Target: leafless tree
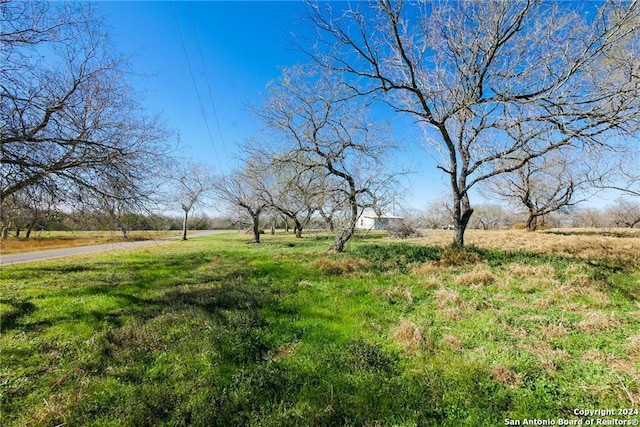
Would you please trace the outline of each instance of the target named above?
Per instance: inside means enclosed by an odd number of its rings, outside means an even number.
[[[213,193],[215,197],[239,212],[250,220],[253,236],[252,243],[260,243],[260,216],[268,206],[264,196],[261,191],[263,178],[262,174],[263,170],[252,169],[250,162],[243,170],[222,176],[215,180],[213,184]]]
[[[640,224],[640,203],[623,198],[619,198],[610,206],[606,210],[606,214],[609,218],[610,221],[614,223],[616,227],[625,227],[634,228],[635,226]]]
[[[586,207],[575,211],[571,217],[571,223],[572,227],[576,227],[599,228],[605,226],[609,222],[605,213],[600,209],[592,207]]]
[[[636,132],[640,110],[640,91],[638,35],[640,28],[636,24],[640,6],[639,2],[572,3],[535,1],[380,1],[354,2],[340,10],[334,3],[310,3],[309,14],[319,31],[319,40],[314,40],[312,55],[319,65],[341,72],[354,90],[363,95],[377,94],[398,112],[410,114],[423,129],[428,144],[440,153],[442,160],[438,167],[448,176],[451,187],[455,228],[454,245],[464,246],[464,233],[473,211],[468,190],[488,178],[517,170],[531,160],[568,145],[588,145],[594,148],[615,142],[614,135]],[[611,60],[621,45],[627,46],[626,61]]]
[[[474,211],[475,224],[472,219],[471,225],[472,227],[485,230],[502,228],[511,225],[512,217],[504,207],[494,204],[483,204],[477,206]]]
[[[187,236],[189,216],[195,205],[203,201],[204,198],[213,192],[214,184],[214,178],[205,165],[198,163],[186,163],[179,166],[171,178],[172,187],[171,192],[174,194],[169,198],[178,202],[184,214],[182,224],[183,231],[182,236],[182,240],[187,240]]]
[[[451,205],[449,199],[441,198],[431,202],[426,206],[425,213],[425,223],[426,227],[431,229],[444,228],[452,224],[453,220],[453,208]]]
[[[640,150],[637,146],[632,148],[618,151],[610,151],[605,153],[594,162],[592,168],[588,174],[589,181],[595,188],[615,190],[623,194],[634,197],[640,197]]]
[[[1,186],[3,198],[34,187],[48,191],[72,204],[81,203],[88,194],[111,198],[125,197],[122,202],[131,203],[145,196],[154,187],[147,185],[169,152],[165,143],[167,134],[156,118],[149,117],[141,110],[137,99],[124,78],[124,61],[114,56],[103,26],[87,3],[1,1],[0,6],[0,146],[2,151]]]
[[[357,220],[364,208],[376,205],[393,182],[393,176],[384,172],[384,156],[391,146],[381,128],[366,117],[363,103],[352,100],[336,76],[326,73],[317,73],[313,67],[299,66],[285,69],[281,78],[270,85],[270,94],[262,107],[255,111],[272,133],[274,143],[266,149],[277,163],[293,165],[298,174],[314,171],[327,178],[336,187],[327,189],[334,193],[340,193],[346,204],[348,213],[346,221],[334,241],[332,248],[341,253],[354,232]]]
[[[485,182],[482,188],[489,193],[506,201],[515,207],[525,206],[527,214],[526,227],[528,231],[535,231],[538,226],[538,220],[554,212],[562,210],[584,200],[584,198],[576,199],[576,195],[585,187],[587,181],[585,169],[579,170],[580,162],[576,159],[572,159],[569,154],[562,152],[548,153],[545,157],[530,159],[520,168],[512,172],[501,174]]]

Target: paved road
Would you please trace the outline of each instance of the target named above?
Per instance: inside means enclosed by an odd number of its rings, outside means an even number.
[[[128,248],[146,245],[165,243],[171,241],[179,240],[181,237],[166,238],[153,240],[115,243],[89,246],[85,246],[57,249],[19,253],[6,255],[0,255],[0,264],[4,265],[44,260],[48,259],[72,256],[74,255],[105,251],[124,248]],[[196,231],[188,235],[189,238],[206,236],[221,233],[228,232],[228,230],[209,230],[205,231]]]

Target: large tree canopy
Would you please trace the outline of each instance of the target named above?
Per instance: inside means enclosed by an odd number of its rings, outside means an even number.
[[[580,145],[597,149],[615,140],[612,136],[637,132],[640,113],[640,58],[638,17],[640,10],[639,2],[610,2],[595,4],[590,2],[496,1],[407,1],[354,2],[347,10],[338,10],[334,4],[310,4],[310,14],[319,31],[317,50],[311,53],[319,64],[341,73],[360,95],[377,93],[397,111],[412,115],[423,129],[430,145],[441,154],[440,168],[449,177],[456,230],[454,243],[461,248],[464,243],[464,231],[473,212],[468,192],[477,184],[494,176],[516,170],[529,161],[563,147]]]
[[[124,62],[114,55],[101,23],[88,4],[8,1],[1,1],[0,8],[0,141],[2,151],[1,186],[3,198],[34,187],[43,189],[70,203],[97,196],[132,202],[149,192],[147,185],[160,164],[166,159],[166,133],[156,120],[145,114],[124,78]]]

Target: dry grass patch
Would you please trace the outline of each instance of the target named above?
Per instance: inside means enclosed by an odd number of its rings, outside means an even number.
[[[550,344],[546,342],[536,342],[535,345],[525,345],[524,348],[530,353],[534,355],[538,358],[541,365],[547,372],[548,374],[553,375],[556,371],[560,362],[565,361],[570,359],[570,355],[565,350],[552,348]]]
[[[630,336],[626,341],[625,346],[627,353],[630,358],[635,360],[640,361],[640,335]]]
[[[454,280],[457,284],[469,287],[473,289],[488,285],[495,282],[496,276],[489,270],[485,267],[483,267],[478,269],[465,273],[460,274],[456,276]]]
[[[509,388],[516,388],[520,386],[522,382],[522,377],[510,368],[502,365],[495,365],[490,368],[489,372],[493,380]]]
[[[552,265],[544,265],[536,266],[526,265],[515,263],[513,263],[508,265],[507,269],[513,274],[518,277],[523,278],[529,278],[533,277],[538,278],[556,278],[556,272]]]
[[[619,326],[619,322],[615,316],[615,312],[612,311],[610,315],[607,315],[601,311],[593,311],[585,316],[583,320],[576,325],[578,329],[584,332],[596,332],[609,330]]]
[[[453,335],[449,334],[448,334],[443,337],[443,341],[450,347],[455,350],[462,350],[463,346],[463,342],[458,338]]]
[[[112,243],[139,241],[178,236],[180,232],[174,231],[130,231],[128,239],[124,239],[121,232],[107,232],[53,232],[37,233],[28,239],[18,238],[11,236],[6,239],[0,240],[0,252],[3,254],[8,254],[74,247],[96,245]]]
[[[372,265],[369,261],[363,259],[347,258],[349,257],[339,258],[331,258],[326,256],[315,260],[312,264],[312,266],[320,270],[322,273],[330,275],[344,275],[371,269]]]
[[[584,259],[611,258],[621,258],[628,261],[636,261],[640,265],[640,232],[636,230],[606,229],[555,229],[544,232],[528,232],[524,230],[471,230],[466,231],[465,240],[468,245],[472,245],[487,249],[496,248],[515,251],[522,250],[530,252],[574,256]],[[426,238],[414,240],[424,245],[449,245],[453,239],[450,231],[438,230],[432,230]],[[622,232],[628,233],[628,237],[622,238],[609,235],[597,235],[605,233],[620,233]],[[576,232],[585,233],[581,235],[571,234]],[[586,233],[595,233],[590,235]]]
[[[442,288],[435,292],[436,302],[438,308],[444,308],[451,305],[459,305],[463,302],[458,292],[454,290],[447,288]]]
[[[374,295],[383,296],[391,301],[398,300],[405,300],[410,303],[413,303],[413,296],[412,292],[410,288],[404,288],[395,287],[391,289],[374,288],[371,292]]]
[[[305,288],[309,288],[313,287],[313,285],[310,281],[306,280],[301,280],[298,282],[298,286],[301,287]]]
[[[448,267],[443,265],[436,261],[428,261],[426,262],[412,265],[411,269],[411,273],[418,276],[427,277],[441,274],[450,272],[451,269]]]
[[[437,310],[440,315],[449,320],[459,320],[461,316],[461,311],[467,307],[457,291],[447,288],[440,288],[435,294]]]
[[[395,341],[402,349],[407,354],[414,355],[419,349],[425,345],[426,341],[423,330],[410,321],[405,319],[401,323],[400,325],[394,328],[392,332]]]
[[[545,337],[552,338],[561,338],[567,336],[568,332],[565,326],[561,323],[555,325],[549,325],[541,328],[540,330],[541,334]]]

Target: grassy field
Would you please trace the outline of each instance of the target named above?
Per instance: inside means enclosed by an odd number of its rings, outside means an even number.
[[[497,232],[470,231],[466,240],[474,245],[462,256],[447,249],[452,232],[432,231],[419,240],[393,241],[376,234],[354,239],[344,254],[328,254],[329,236],[311,234],[301,240],[286,235],[265,235],[262,245],[246,245],[246,236],[232,233],[130,251],[3,267],[0,285],[2,323],[0,376],[2,424],[7,426],[100,425],[222,425],[477,426],[506,425],[505,420],[581,420],[574,410],[631,409],[631,414],[586,417],[635,421],[640,398],[640,242],[639,235],[555,230],[539,234],[516,230]]]
[[[34,233],[29,239],[21,238],[17,238],[13,235],[5,239],[0,240],[0,253],[7,254],[82,246],[97,245],[109,243],[148,240],[160,238],[177,236],[181,235],[181,231],[149,231],[135,230],[129,232],[128,238],[124,239],[122,233],[118,231],[90,232],[73,232],[65,231],[43,232]]]

